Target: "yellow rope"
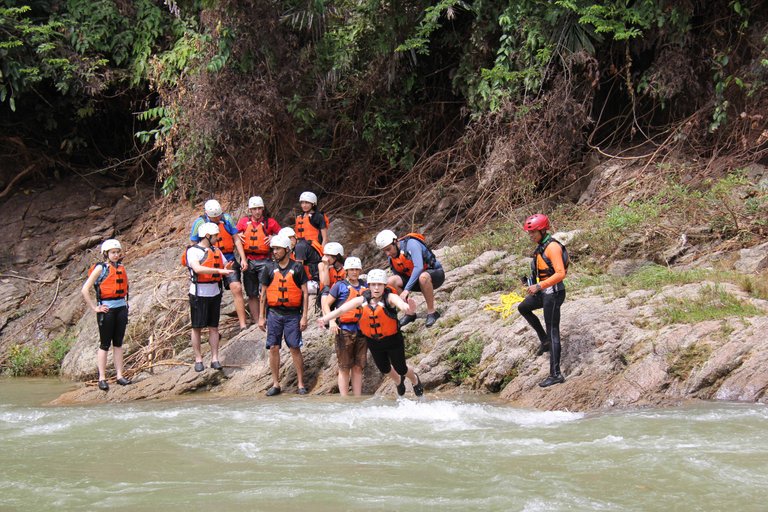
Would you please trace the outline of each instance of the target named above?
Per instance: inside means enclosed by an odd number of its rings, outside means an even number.
[[[500,313],[502,319],[507,319],[516,309],[516,305],[524,300],[525,298],[515,292],[510,292],[512,293],[500,295],[501,305],[486,305],[484,309],[488,311],[494,311]]]

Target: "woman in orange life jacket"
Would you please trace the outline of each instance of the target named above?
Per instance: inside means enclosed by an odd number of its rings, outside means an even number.
[[[536,214],[527,218],[523,226],[533,243],[537,244],[532,265],[532,275],[528,284],[526,298],[518,305],[518,310],[536,332],[540,341],[540,345],[537,355],[550,351],[550,372],[548,377],[538,385],[545,387],[564,382],[564,377],[560,370],[561,345],[560,340],[560,309],[567,295],[563,281],[566,275],[562,244],[553,239],[548,232],[550,225],[548,217],[542,214]],[[543,308],[546,332],[533,311]]]
[[[350,384],[350,371],[351,373],[351,383],[354,396],[361,396],[362,389],[363,372],[367,362],[367,345],[365,339],[360,335],[358,323],[362,314],[362,309],[356,308],[341,316],[338,320],[330,320],[329,325],[331,332],[336,338],[336,351],[338,362],[338,381],[339,391],[342,396],[347,396]],[[344,261],[343,268],[346,272],[345,278],[332,285],[328,293],[322,296],[322,314],[329,314],[332,308],[337,308],[349,300],[353,299],[366,290],[365,285],[359,278],[362,271],[362,264],[360,259],[356,257],[349,257]]]
[[[297,393],[301,395],[308,394],[303,379],[303,357],[300,349],[303,344],[301,333],[307,326],[308,303],[307,280],[302,265],[290,259],[290,247],[291,243],[286,236],[275,235],[270,242],[274,261],[267,264],[261,274],[261,287],[259,328],[267,332],[266,348],[269,352],[269,361],[273,384],[266,392],[267,397],[282,393],[279,379],[280,361],[279,351],[284,337],[296,371],[298,387]]]
[[[320,286],[321,295],[327,295],[329,289],[337,282],[344,280],[346,277],[344,266],[345,259],[343,246],[339,243],[335,242],[330,242],[324,245],[324,254],[322,260],[318,265],[320,280],[319,286]]]
[[[100,340],[100,345],[97,358],[98,376],[98,388],[105,391],[109,389],[106,377],[106,369],[108,352],[111,343],[113,350],[113,357],[117,380],[118,384],[125,386],[132,383],[123,376],[123,342],[128,320],[128,277],[122,262],[123,254],[120,242],[114,239],[110,239],[103,242],[101,246],[101,253],[105,261],[93,266],[86,281],[81,290],[82,295],[89,306],[97,315]],[[91,287],[95,289],[96,295],[96,303],[92,298],[90,292]]]
[[[219,228],[217,224],[205,223],[200,226],[198,233],[200,240],[198,244],[187,248],[185,254],[185,261],[189,269],[190,279],[189,298],[191,322],[191,341],[195,356],[195,371],[200,372],[204,370],[203,360],[201,348],[202,330],[207,327],[209,334],[209,344],[211,348],[211,369],[222,370],[218,355],[219,337],[218,327],[219,323],[222,286],[222,278],[235,272],[230,268],[234,262],[225,262],[223,255],[216,245],[219,233]]]
[[[245,261],[241,240],[236,236],[238,231],[235,223],[228,213],[224,213],[218,200],[212,199],[206,202],[204,206],[204,213],[194,221],[189,239],[196,244],[201,240],[198,234],[199,227],[206,222],[210,222],[219,225],[219,237],[216,245],[222,252],[227,262],[232,261],[233,274],[223,277],[222,282],[224,289],[228,289],[232,293],[235,309],[241,330],[247,328],[247,320],[241,282],[241,265],[235,258],[236,252],[241,261]]]
[[[318,265],[323,257],[323,245],[328,239],[328,218],[321,212],[317,211],[317,197],[313,192],[305,191],[300,196],[300,202],[301,214],[296,217],[295,229],[297,240],[295,251],[295,260],[306,266],[305,271],[309,279],[319,283],[320,279]],[[314,286],[309,286],[311,294]]]
[[[445,277],[444,269],[433,253],[423,241],[423,236],[413,233],[399,239],[392,230],[383,230],[377,234],[375,241],[376,245],[388,258],[389,265],[394,275],[389,278],[389,285],[395,288],[404,300],[410,296],[411,292],[422,292],[427,308],[426,327],[431,327],[439,319],[440,313],[436,310],[434,300],[434,291],[444,283]],[[400,323],[402,327],[416,320],[416,314],[404,316]]]
[[[259,314],[260,272],[270,260],[270,250],[269,243],[272,236],[278,234],[281,228],[275,219],[271,218],[265,207],[263,199],[259,196],[253,196],[248,200],[249,215],[239,219],[236,226],[242,245],[247,266],[243,273],[243,281],[248,299],[248,306],[253,324],[258,324]]]
[[[358,325],[361,333],[365,338],[371,354],[378,369],[396,383],[396,389],[399,396],[405,395],[405,377],[411,381],[416,396],[422,396],[424,391],[418,375],[406,363],[404,338],[397,320],[397,309],[406,314],[412,314],[415,309],[415,303],[412,298],[405,301],[388,287],[386,270],[374,269],[368,273],[368,290],[361,295],[345,302],[341,307],[324,315],[317,320],[318,325],[322,327],[328,322],[356,308],[363,308]]]

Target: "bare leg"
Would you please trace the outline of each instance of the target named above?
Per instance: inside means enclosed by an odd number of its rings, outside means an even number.
[[[114,366],[116,370],[116,375],[117,379],[123,378],[123,350],[122,346],[120,347],[113,347],[113,360]]]
[[[218,353],[220,336],[218,328],[209,327],[209,343],[211,350],[211,361],[219,361],[219,355]]]
[[[97,358],[97,363],[98,371],[99,375],[98,380],[106,380],[106,369],[108,352],[100,348],[99,347]]]
[[[353,366],[352,371],[352,388],[354,396],[362,396],[362,391],[363,369],[359,366]]]
[[[195,354],[195,362],[202,362],[201,340],[202,336],[202,328],[192,328],[191,338],[192,346],[193,350]]]
[[[279,378],[280,362],[279,346],[276,345],[269,348],[269,359],[270,367],[272,375],[273,382],[273,386],[279,388],[280,386]]]
[[[298,387],[300,388],[304,387],[303,374],[303,356],[299,348],[290,348],[290,352],[293,362],[295,368],[297,373]]]
[[[435,313],[434,296],[434,290],[432,284],[431,276],[427,272],[423,272],[419,277],[419,284],[421,291],[426,303],[427,310],[428,314]]]
[[[242,285],[238,282],[230,283],[230,292],[232,293],[233,297],[234,304],[238,319],[240,327],[243,328],[247,326],[247,319],[245,311],[245,303],[242,292]]]
[[[253,324],[258,324],[259,319],[260,315],[259,306],[259,297],[248,297],[248,305],[251,316],[251,321],[252,319]]]
[[[404,286],[403,281],[400,276],[395,275],[389,277],[387,282],[388,286],[394,287],[398,293],[402,293]]]
[[[339,368],[338,375],[338,379],[339,393],[343,396],[347,396],[349,387],[350,369],[343,369]]]

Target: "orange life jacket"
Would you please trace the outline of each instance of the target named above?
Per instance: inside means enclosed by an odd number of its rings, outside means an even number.
[[[346,279],[346,272],[344,269],[338,270],[332,264],[329,269],[329,274],[330,286],[332,286],[336,283],[342,281]]]
[[[349,324],[358,323],[361,319],[363,310],[361,306],[344,313],[338,318],[339,322]],[[363,294],[368,289],[362,286],[361,286],[359,290],[355,289],[348,280],[344,280],[349,290],[347,299],[345,300],[344,304]]]
[[[390,258],[390,266],[395,273],[408,277],[413,273],[414,265],[410,253],[405,249],[409,239],[413,238],[419,241],[426,248],[428,257],[424,258],[424,265],[423,270],[426,270],[434,266],[436,259],[433,253],[425,243],[425,238],[422,234],[416,233],[408,233],[407,235],[399,239],[399,252],[398,256],[394,258]]]
[[[243,234],[243,247],[246,254],[266,255],[270,253],[270,248],[266,240],[267,236],[266,229],[266,219],[254,223],[250,218],[247,223],[247,227]]]
[[[323,255],[322,246],[322,242],[323,242],[320,230],[311,224],[310,219],[314,214],[305,214],[303,213],[296,217],[295,230],[297,239],[304,239],[311,242],[315,242],[321,247],[318,251],[321,256]],[[327,215],[320,213],[315,213],[323,216],[325,220],[326,229],[329,229],[330,223]]]
[[[365,303],[362,307],[361,319],[359,321],[359,327],[361,332],[365,337],[376,340],[396,334],[399,330],[399,326],[396,311],[393,311],[387,303],[388,294],[392,292],[387,288],[379,301],[375,306],[371,307],[370,302],[372,298],[370,290],[367,290],[362,294],[365,299]]]
[[[218,224],[219,228],[219,234],[218,239],[215,245],[217,247],[222,251],[220,252],[227,254],[234,253],[235,248],[235,244],[233,236],[227,231],[225,222],[221,219]]]
[[[102,300],[113,300],[127,297],[128,293],[128,277],[124,266],[120,262],[116,265],[109,263],[93,264],[89,270],[89,276],[97,265],[102,265],[102,270],[100,275],[94,283],[96,294],[97,302],[101,303]]]
[[[266,291],[267,295],[267,304],[272,307],[280,306],[294,308],[300,308],[302,305],[303,293],[301,287],[296,284],[294,277],[294,269],[289,270],[283,277],[278,264],[276,265],[273,272],[273,278]]]
[[[189,269],[191,280],[195,283],[207,283],[220,282],[223,277],[219,274],[198,274],[193,271],[187,260],[187,252],[191,247],[195,247],[204,251],[204,257],[198,262],[201,266],[220,269],[224,268],[224,259],[221,250],[216,247],[207,248],[197,245],[193,245],[187,247],[184,251],[181,258],[181,264]]]

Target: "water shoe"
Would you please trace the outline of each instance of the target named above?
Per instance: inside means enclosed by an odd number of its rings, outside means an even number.
[[[416,315],[405,315],[400,321],[399,319],[399,324],[401,328],[415,321],[417,317]]]
[[[396,385],[397,394],[400,396],[404,395],[406,390],[405,385],[405,378],[404,374],[401,378],[400,383]]]
[[[426,327],[430,327],[435,324],[438,319],[439,319],[441,315],[437,310],[435,313],[431,313],[427,314],[426,321],[425,323]]]
[[[308,392],[306,388],[304,387],[299,387],[297,391],[297,394],[302,395],[306,395]]]
[[[563,383],[565,380],[563,376],[564,375],[558,375],[556,376],[550,376],[539,384],[540,387],[547,387],[551,386],[555,384]]]
[[[413,385],[413,389],[416,396],[419,397],[423,396],[424,392],[424,390],[423,386],[420,381],[418,374],[416,374],[417,380],[417,384]]]
[[[274,386],[267,390],[266,395],[267,396],[275,396],[281,393],[281,388],[276,386]]]
[[[197,372],[201,372],[204,370],[204,366],[202,362],[196,362],[194,366],[194,370]]]
[[[220,370],[223,368],[219,361],[212,361],[211,364],[211,368],[216,370]]]
[[[124,386],[131,384],[132,384],[132,381],[123,377],[117,379],[117,384]]]
[[[106,380],[99,380],[98,382],[98,386],[100,390],[107,391],[109,388],[109,386]]]

